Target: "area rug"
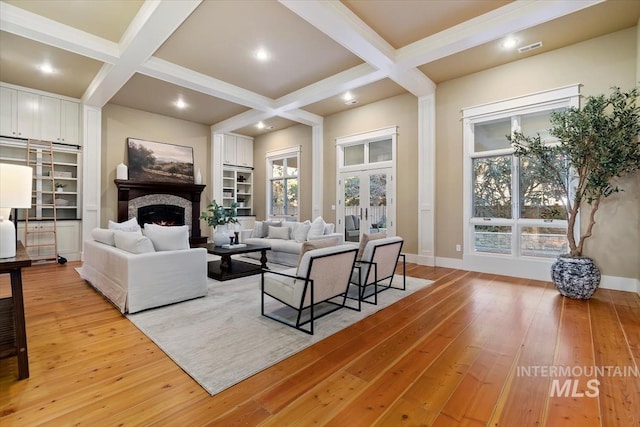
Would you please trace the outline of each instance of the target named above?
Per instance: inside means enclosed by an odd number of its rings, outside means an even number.
[[[209,279],[208,293],[206,297],[128,315],[129,320],[143,332],[185,371],[206,390],[213,395],[287,358],[317,342],[430,284],[428,280],[407,277],[407,291],[389,289],[379,294],[378,305],[364,304],[361,312],[345,309],[339,310],[316,321],[314,335],[312,336],[261,316],[260,306],[259,275],[222,282]],[[401,277],[395,277],[394,285],[401,284]]]

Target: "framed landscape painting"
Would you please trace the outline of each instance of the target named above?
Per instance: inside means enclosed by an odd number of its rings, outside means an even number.
[[[128,167],[129,177],[130,180],[146,182],[150,181],[155,182],[171,182],[194,183],[194,169],[193,148],[185,146],[149,141],[133,138],[127,138]]]

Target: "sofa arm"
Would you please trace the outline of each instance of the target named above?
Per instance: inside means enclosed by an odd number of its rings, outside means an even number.
[[[318,240],[329,238],[334,238],[334,237],[338,238],[338,244],[340,245],[344,244],[344,238],[343,234],[339,233],[329,233],[331,234],[327,234],[320,236],[312,237],[308,238],[309,241]]]

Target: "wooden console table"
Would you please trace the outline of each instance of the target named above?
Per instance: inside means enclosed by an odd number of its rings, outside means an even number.
[[[0,298],[0,358],[17,356],[18,366],[18,379],[25,379],[29,377],[26,331],[21,272],[21,268],[31,266],[31,260],[27,252],[21,242],[17,242],[16,257],[0,259],[0,273],[9,273],[11,284],[11,297],[4,298]]]

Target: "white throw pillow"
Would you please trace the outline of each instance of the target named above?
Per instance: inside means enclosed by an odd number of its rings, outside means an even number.
[[[121,223],[117,223],[109,220],[108,228],[112,230],[126,231],[131,232],[136,231],[140,231],[141,229],[136,218],[135,217]]]
[[[261,221],[255,221],[254,228],[251,237],[254,238],[260,238],[264,237],[263,232],[263,222]]]
[[[322,217],[319,216],[312,222],[308,233],[307,238],[310,239],[313,237],[319,237],[324,235],[324,232],[325,222]]]
[[[162,226],[154,224],[144,224],[144,234],[151,240],[156,251],[180,250],[189,249],[189,231],[187,225],[179,226]]]
[[[115,242],[114,238],[115,230],[104,229],[98,228],[94,228],[91,233],[93,239],[98,242],[111,246],[115,246]]]
[[[335,227],[333,223],[325,223],[324,230],[324,235],[332,234],[334,231],[334,227]]]
[[[279,221],[264,221],[263,223],[262,236],[260,237],[267,237],[269,229],[270,226],[277,227],[281,227],[283,222]]]
[[[136,254],[152,252],[155,252],[154,246],[149,238],[140,234],[136,233],[118,231],[114,231],[114,239],[116,248],[132,253]]]
[[[296,242],[303,242],[307,241],[307,236],[311,227],[311,225],[310,221],[306,220],[305,222],[298,224],[296,228],[294,229],[293,238]]]
[[[278,227],[270,226],[269,225],[267,238],[272,239],[276,239],[289,240],[289,227]]]

